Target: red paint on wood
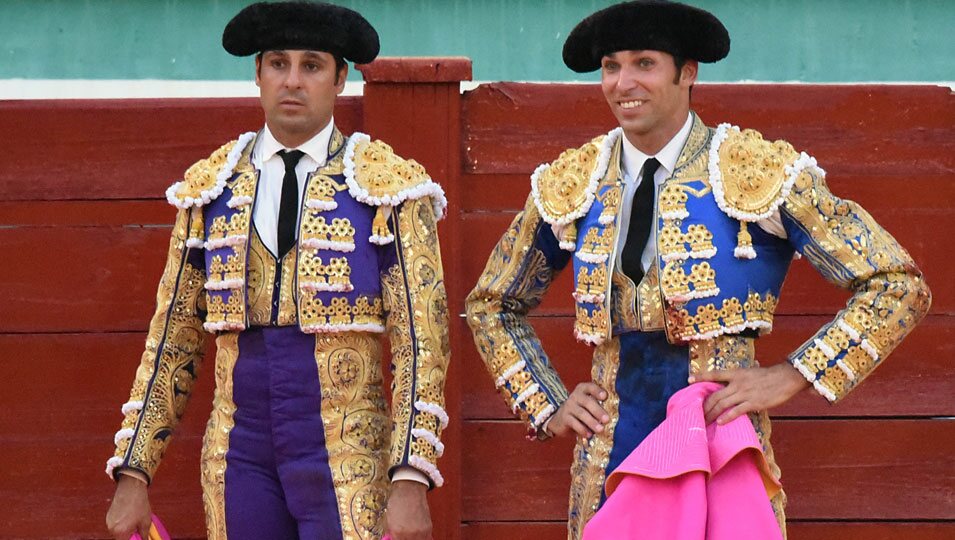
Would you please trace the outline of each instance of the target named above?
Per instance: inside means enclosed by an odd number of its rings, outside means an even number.
[[[470,81],[472,76],[472,64],[470,59],[466,57],[379,57],[370,63],[356,65],[356,69],[361,72],[366,83],[456,83],[462,81]]]
[[[779,420],[774,423],[773,442],[789,499],[787,514],[791,519],[830,519],[863,520],[876,516],[890,520],[950,520],[955,518],[955,510],[950,503],[955,494],[955,419],[935,420]],[[525,440],[525,426],[515,422],[467,421],[464,436],[469,442],[469,450],[464,456],[464,521],[530,521],[566,519],[573,440],[561,439],[540,443]]]
[[[5,150],[4,166],[0,170],[0,201],[37,200],[163,198],[166,187],[181,178],[186,168],[243,132],[259,130],[265,121],[257,99],[164,99],[0,101],[0,144]],[[340,98],[336,110],[336,123],[347,133],[361,128],[361,99],[354,97]]]

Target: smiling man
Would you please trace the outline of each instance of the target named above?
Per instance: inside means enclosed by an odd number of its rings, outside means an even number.
[[[436,224],[447,204],[441,189],[416,162],[398,157],[387,145],[358,132],[346,137],[334,126],[333,104],[345,85],[349,62],[368,63],[379,53],[378,34],[359,13],[338,6],[311,2],[255,3],[234,16],[223,33],[223,46],[230,54],[255,57],[255,74],[266,124],[257,132],[245,133],[194,165],[166,193],[169,202],[179,208],[142,360],[138,368],[107,472],[118,484],[106,523],[115,538],[125,540],[136,531],[146,538],[151,516],[147,490],[187,401],[203,355],[204,333],[216,335],[216,366],[205,368],[217,378],[214,405],[205,438],[200,466],[209,539],[378,539],[387,531],[397,540],[424,540],[432,536],[426,490],[444,483],[436,464],[444,449],[439,437],[447,422],[442,391],[448,360],[447,309]],[[391,414],[386,403],[381,370],[381,334],[389,334],[393,374]]]
[[[498,244],[467,303],[468,320],[484,362],[509,406],[528,423],[531,437],[576,437],[569,508],[569,537],[576,540],[604,499],[605,479],[665,418],[668,398],[696,380],[725,383],[703,403],[706,421],[724,424],[741,415],[749,415],[772,474],[779,477],[770,442],[769,410],[811,386],[828,401],[837,402],[869,375],[927,312],[931,295],[910,255],[857,204],[832,195],[815,160],[783,141],[767,142],[759,133],[724,124],[711,129],[689,108],[699,62],[716,62],[729,54],[730,38],[722,23],[710,12],[674,2],[646,0],[614,5],[582,20],[569,35],[563,49],[564,64],[578,73],[600,70],[602,91],[619,127],[537,169],[531,177],[531,195]],[[854,292],[846,307],[784,361],[767,368],[758,365],[753,342],[770,331],[783,280],[795,254],[802,254],[830,282]],[[527,313],[536,307],[557,273],[573,263],[576,339],[594,346],[591,380],[568,392],[528,322]],[[785,534],[784,495],[766,498]]]

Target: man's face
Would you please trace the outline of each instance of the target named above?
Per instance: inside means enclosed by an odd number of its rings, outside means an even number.
[[[689,105],[689,89],[696,80],[697,65],[695,61],[687,61],[682,70],[678,73],[672,55],[664,52],[651,50],[636,51],[626,50],[612,53],[603,57],[601,70],[602,80],[602,90],[612,112],[630,140],[636,144],[635,138],[652,142],[664,136],[663,144],[679,130],[685,120]]]
[[[337,74],[334,56],[327,52],[295,50],[265,51],[256,61],[256,83],[260,90],[260,100],[270,129],[278,139],[306,140],[326,126],[332,116],[336,96],[343,91],[347,74],[347,65]]]

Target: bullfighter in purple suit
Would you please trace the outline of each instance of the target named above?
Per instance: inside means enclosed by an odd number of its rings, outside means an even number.
[[[397,540],[430,538],[431,526],[425,491],[444,483],[436,464],[444,449],[439,436],[448,422],[442,393],[448,361],[447,306],[436,226],[447,202],[441,189],[418,163],[396,156],[389,146],[358,132],[346,137],[336,128],[332,116],[335,99],[344,89],[348,61],[368,63],[379,53],[378,34],[360,14],[342,7],[308,2],[249,5],[228,24],[222,37],[225,50],[240,57],[255,54],[256,77],[266,121],[261,131],[242,134],[190,168],[165,194],[178,211],[146,344],[106,471],[118,484],[106,522],[116,539],[148,531],[150,511],[146,492],[188,399],[203,355],[205,332],[216,335],[214,408],[206,432],[201,463],[204,504],[209,538],[377,539],[387,531]],[[387,333],[391,348],[393,380],[390,415],[382,383],[380,334]]]

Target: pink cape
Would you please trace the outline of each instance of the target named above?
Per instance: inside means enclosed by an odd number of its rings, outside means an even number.
[[[141,535],[134,533],[130,538],[130,540],[172,540],[162,523],[157,516],[153,513],[151,527],[148,539],[142,539]]]
[[[696,383],[674,394],[668,402],[666,419],[607,477],[607,500],[585,527],[583,540],[782,540],[782,535],[769,499],[781,490],[780,483],[772,475],[751,421],[744,415],[725,425],[705,424],[703,405],[706,397],[723,387],[715,383]]]

